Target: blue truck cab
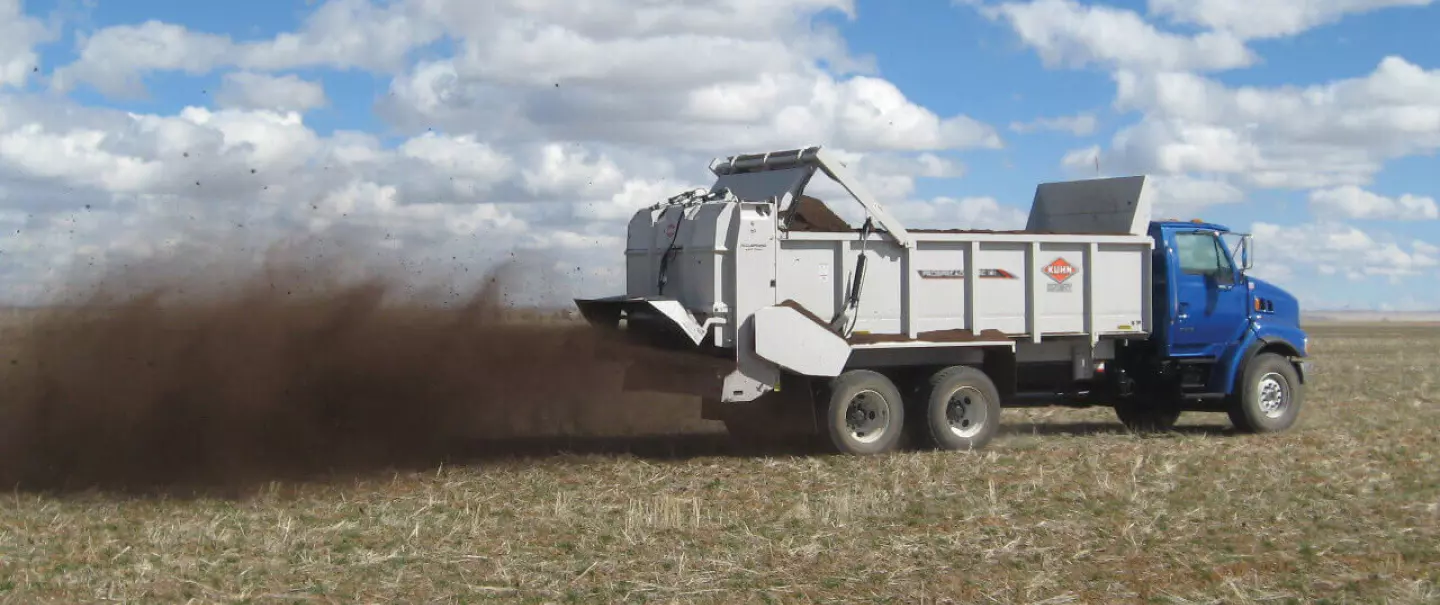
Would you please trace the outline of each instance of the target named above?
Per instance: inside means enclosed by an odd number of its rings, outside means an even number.
[[[1117,385],[1125,396],[1115,406],[1122,421],[1135,428],[1169,428],[1183,411],[1226,411],[1236,428],[1247,433],[1284,431],[1294,423],[1301,408],[1308,365],[1308,336],[1301,326],[1298,299],[1277,286],[1248,274],[1252,260],[1250,235],[1236,233],[1224,226],[1205,221],[1151,221],[1148,232],[1155,244],[1152,254],[1152,338],[1126,346],[1118,356]]]

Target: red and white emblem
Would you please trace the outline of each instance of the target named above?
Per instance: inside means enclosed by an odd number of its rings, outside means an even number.
[[[1043,267],[1042,271],[1056,283],[1063,283],[1076,273],[1077,269],[1063,258],[1057,258],[1051,263]]]

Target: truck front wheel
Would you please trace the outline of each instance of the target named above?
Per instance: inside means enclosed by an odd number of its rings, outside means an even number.
[[[1272,353],[1262,353],[1255,356],[1246,366],[1234,394],[1229,398],[1227,413],[1238,431],[1250,433],[1267,433],[1284,431],[1295,423],[1303,402],[1303,392],[1298,373],[1289,360],[1283,356]]]
[[[900,392],[892,381],[882,374],[868,370],[851,370],[832,380],[826,414],[828,432],[834,447],[844,454],[865,455],[883,453],[898,449],[904,426],[904,405]]]

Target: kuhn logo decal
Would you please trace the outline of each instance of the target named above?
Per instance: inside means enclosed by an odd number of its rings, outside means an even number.
[[[1057,284],[1062,284],[1070,278],[1077,272],[1076,268],[1063,258],[1057,258],[1041,270]]]

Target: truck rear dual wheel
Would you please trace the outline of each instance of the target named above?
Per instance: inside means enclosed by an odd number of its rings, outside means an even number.
[[[909,432],[935,448],[946,450],[980,449],[990,442],[998,431],[1001,409],[999,392],[993,382],[979,369],[966,366],[953,366],[935,373],[922,388],[913,411],[917,416],[907,419],[905,403],[900,391],[892,381],[882,374],[868,370],[851,370],[832,380],[826,414],[828,432],[834,447],[843,454],[876,454],[896,450],[902,445],[905,432]]]
[[[1236,430],[1248,433],[1267,433],[1287,430],[1295,423],[1303,402],[1303,392],[1298,373],[1293,364],[1286,357],[1273,353],[1261,353],[1252,358],[1245,368],[1235,393],[1228,401],[1227,412]]]
[[[966,366],[951,366],[933,374],[921,391],[921,396],[917,401],[924,415],[922,423],[915,423],[914,430],[926,444],[942,450],[969,450],[982,448],[990,442],[998,431],[1001,413],[1000,394],[994,382],[979,369]]]
[[[904,403],[900,391],[891,380],[882,374],[869,370],[850,370],[831,381],[828,403],[825,412],[826,424],[831,442],[840,453],[860,455],[878,454],[893,451],[899,447],[905,421]]]

